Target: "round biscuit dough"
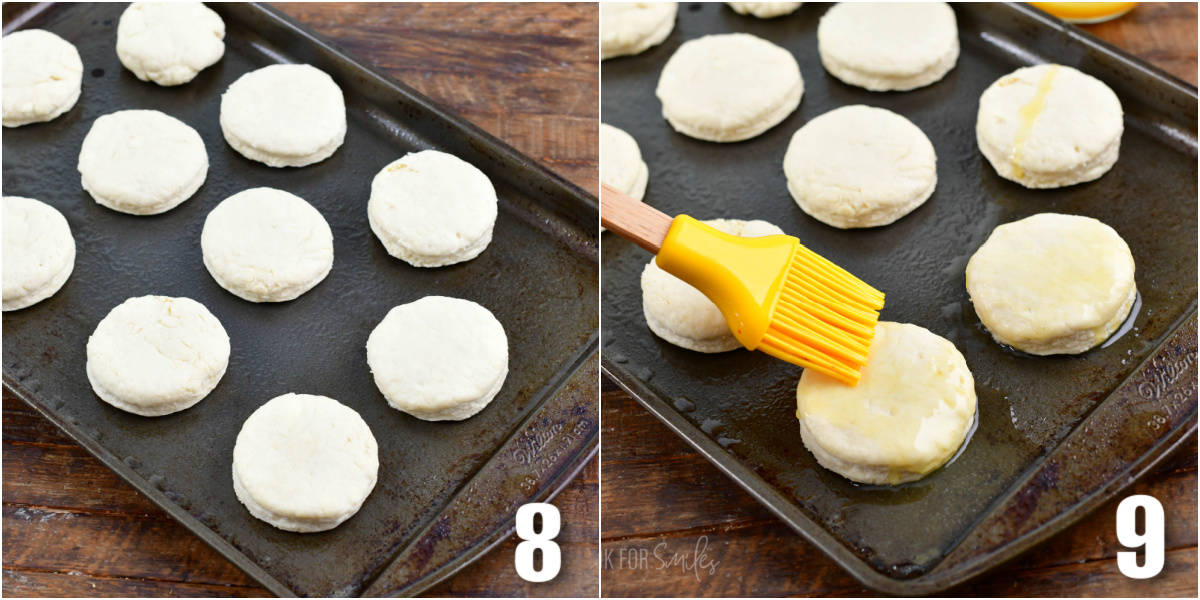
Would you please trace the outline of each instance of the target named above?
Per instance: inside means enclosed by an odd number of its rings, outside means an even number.
[[[62,287],[73,271],[76,247],[69,225],[63,215],[55,208],[38,200],[14,196],[4,196],[3,204],[3,311],[23,309],[51,296]]]
[[[837,228],[875,227],[890,224],[920,206],[930,197],[937,183],[936,154],[930,141],[918,127],[902,116],[884,109],[859,105],[839,108],[812,119],[793,135],[784,158],[783,167],[791,195],[803,211],[820,221]]]
[[[649,2],[639,3],[605,2],[600,4],[601,53],[602,59],[638,54],[653,46],[660,44],[673,30],[677,12],[677,4],[673,2]]]
[[[683,43],[664,66],[655,92],[663,106],[663,116],[677,132],[699,139],[717,142],[735,142],[755,137],[782,121],[799,106],[804,88],[799,66],[790,51],[750,34],[732,33],[706,36]]]
[[[609,185],[638,201],[643,200],[648,179],[648,168],[643,159],[636,140],[623,130],[601,122],[600,131],[600,149],[601,177],[602,183]]]
[[[80,96],[83,65],[79,54],[74,45],[51,32],[38,29],[16,31],[3,37],[3,82],[2,121],[5,128],[53,120],[73,107]]]
[[[417,267],[438,267],[466,261],[477,257],[490,243],[498,209],[496,192],[488,177],[477,168],[453,155],[433,150],[427,150],[408,154],[384,167],[373,179],[368,207],[369,222],[372,230],[391,255]]]
[[[205,181],[209,164],[204,143],[196,131],[178,119],[155,110],[125,110],[104,115],[96,119],[83,141],[78,160],[82,186],[97,203],[120,212],[136,215],[150,215],[163,213],[177,206],[192,196]]]
[[[280,302],[294,299],[312,288],[324,279],[331,270],[334,258],[333,239],[330,227],[320,212],[302,198],[281,190],[263,187],[242,191],[222,201],[206,218],[201,235],[201,247],[205,266],[221,287],[246,300],[253,302]]]
[[[600,140],[601,172],[602,182],[611,186],[639,201],[643,199],[648,179],[648,168],[643,159],[636,140],[623,130],[601,122]]]
[[[812,369],[805,369],[797,387],[797,417],[800,421],[802,441],[823,467],[859,483],[894,485],[923,478],[952,459],[966,440],[974,422],[977,402],[971,371],[953,343],[921,327],[909,324],[879,321],[859,385],[852,387]]]
[[[847,2],[835,5],[822,16],[818,28],[818,47],[822,64],[830,74],[847,84],[875,91],[907,91],[940,81],[955,65],[960,51],[955,13],[946,3],[867,3]]]
[[[343,143],[347,129],[346,112],[342,91],[330,76],[317,68],[304,64],[275,64],[244,74],[230,85],[221,97],[220,122],[223,134],[228,144],[245,157],[273,167],[299,167],[322,161],[332,155]]]
[[[198,2],[134,2],[121,14],[117,30],[117,54],[123,65],[142,81],[151,81],[163,86],[175,86],[190,82],[200,71],[220,61],[224,51],[225,24],[217,13]]]
[[[970,259],[966,268],[966,287],[980,320],[998,342],[1034,355],[1077,354],[1101,344],[1119,328],[1128,316],[1137,297],[1134,260],[1128,246],[1116,231],[1096,219],[1081,216],[1043,213],[997,227]]]
[[[729,7],[739,14],[752,16],[764,19],[773,18],[790,14],[796,11],[804,2],[725,2]]]
[[[129,299],[112,309],[100,322],[88,340],[86,372],[93,390],[104,401],[122,410],[144,416],[160,416],[184,410],[199,402],[214,389],[226,371],[230,354],[229,338],[220,322],[200,303],[185,297],[144,296]]]
[[[697,289],[662,269],[651,259],[642,272],[641,283],[644,315],[648,326],[655,335],[670,343],[683,348],[704,353],[716,353],[734,350],[743,347],[730,331],[726,320],[716,305]],[[765,221],[758,220],[712,219],[703,222],[725,233],[742,237],[759,237],[784,234],[780,228]]]
[[[316,532],[332,529],[356,514],[376,484],[379,464],[377,443],[369,427],[355,410],[325,396],[288,393],[266,402],[247,418],[238,434],[233,452],[232,473],[235,495],[253,516],[283,530],[295,532]]]
[[[1123,112],[1116,94],[1100,80],[1067,66],[1045,64],[1019,69],[999,79],[986,89],[980,98],[976,130],[979,149],[1000,176],[1029,188],[1056,188],[1094,180],[1106,173],[1117,162],[1123,128]]]
[[[392,407],[427,421],[463,420],[479,412],[491,402],[500,390],[508,372],[508,343],[504,328],[487,308],[468,300],[438,296],[427,296],[416,301],[394,307],[371,333],[366,346],[369,366],[377,386]]]

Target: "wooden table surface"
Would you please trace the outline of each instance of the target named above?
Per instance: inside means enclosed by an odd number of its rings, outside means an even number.
[[[454,5],[385,4],[367,5],[279,4],[279,8],[405,83],[414,87],[592,193],[598,193],[598,50],[597,15],[593,6],[560,4]],[[5,393],[3,403],[3,596],[262,596],[267,592],[133,489],[29,407]],[[553,582],[532,585],[517,578],[512,566],[515,542],[510,539],[429,593],[436,596],[591,596],[597,595],[598,476],[595,459],[554,501],[565,518],[558,542],[563,549],[564,570]]]
[[[606,596],[874,596],[866,589],[813,546],[801,538],[609,381],[604,382],[602,397],[602,594]],[[1197,596],[1197,446],[1194,438],[1126,493],[1147,493],[1161,500],[1166,512],[1167,555],[1163,574],[1140,582],[1124,578],[1116,568],[1115,553],[1121,549],[1114,534],[1115,500],[1036,549],[984,576],[948,592],[948,596]],[[1143,4],[1122,19],[1084,29],[1195,85],[1197,80],[1197,17],[1196,4]],[[658,546],[661,556],[678,556],[687,562],[661,570],[653,552]],[[644,550],[652,558],[643,564],[636,555]]]

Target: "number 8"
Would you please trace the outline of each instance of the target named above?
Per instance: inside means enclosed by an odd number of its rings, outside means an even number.
[[[520,506],[516,514],[516,535],[523,540],[517,547],[515,553],[515,567],[518,574],[524,580],[535,583],[545,582],[554,578],[559,572],[561,565],[561,551],[558,545],[552,541],[559,533],[561,524],[560,513],[556,507],[547,503],[531,503]],[[540,550],[542,557],[541,570],[535,570],[533,558],[535,550]],[[540,532],[534,532],[534,515],[542,515],[542,526]]]
[[[1127,548],[1134,549],[1144,546],[1145,560],[1142,566],[1137,565],[1137,551],[1117,552],[1117,562],[1120,572],[1129,578],[1138,579],[1145,579],[1156,576],[1162,570],[1164,563],[1164,513],[1161,503],[1150,495],[1134,495],[1124,499],[1118,506],[1116,516],[1116,527],[1118,541]],[[1139,508],[1145,512],[1145,531],[1141,533],[1136,532],[1136,515]]]

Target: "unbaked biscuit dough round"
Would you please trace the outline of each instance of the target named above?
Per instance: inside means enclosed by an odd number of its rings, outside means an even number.
[[[731,9],[740,14],[753,16],[765,19],[773,18],[790,14],[797,10],[804,2],[725,2]]]
[[[426,421],[463,420],[479,412],[493,400],[500,390],[508,372],[508,344],[504,328],[488,309],[470,300],[428,295],[419,300],[393,308],[370,334],[366,345],[368,363],[377,386],[392,407]]]
[[[1043,213],[997,227],[969,261],[966,270],[966,287],[980,320],[998,342],[1031,354],[1040,355],[1081,353],[1102,343],[1118,329],[1128,316],[1137,297],[1134,260],[1127,245],[1114,229],[1095,219],[1081,216]]]
[[[941,80],[955,65],[959,54],[958,32],[954,11],[946,3],[867,3],[847,2],[835,5],[823,15],[818,27],[818,47],[822,64],[831,75],[848,84],[874,91],[905,91],[925,86]]]
[[[134,2],[123,12],[118,23],[116,50],[121,63],[142,81],[151,81],[163,86],[174,86],[189,82],[202,70],[220,60],[224,52],[225,24],[217,13],[198,2]]]
[[[159,296],[144,296],[129,299],[114,308],[100,322],[87,343],[87,376],[94,391],[104,401],[125,411],[144,416],[160,416],[184,410],[196,404],[214,389],[226,371],[230,354],[229,338],[221,324],[202,304],[188,298]]]
[[[1106,173],[1117,161],[1123,129],[1123,111],[1117,96],[1106,84],[1073,68],[1061,65],[1045,64],[1019,69],[999,79],[986,89],[980,99],[976,130],[978,144],[982,153],[1000,176],[1030,188],[1056,188],[1094,180]]]
[[[477,168],[453,155],[432,149],[408,154],[384,167],[373,179],[368,207],[369,222],[372,230],[391,255],[417,267],[440,267],[476,258],[490,243],[498,209],[497,195],[488,177]]]
[[[673,2],[646,2],[638,3],[604,2],[600,4],[601,53],[602,59],[638,54],[653,46],[660,44],[673,30],[677,12],[677,4]]]
[[[80,96],[83,65],[75,45],[48,31],[30,28],[3,36],[3,126],[12,127],[53,120],[72,108]]]
[[[331,270],[334,258],[333,239],[329,225],[317,209],[301,198],[285,191],[263,187],[242,191],[226,199],[210,212],[205,221],[201,236],[201,247],[205,266],[221,287],[246,300],[253,302],[278,302],[292,300],[320,283]]]
[[[253,516],[283,530],[297,532],[314,532],[332,529],[348,519],[358,511],[376,484],[379,464],[377,443],[368,425],[353,409],[325,396],[289,393],[274,398],[255,410],[244,423],[237,437],[233,452],[232,473],[235,495]]]
[[[299,167],[319,162],[329,157],[342,145],[347,130],[346,111],[342,91],[330,76],[317,68],[304,64],[275,64],[244,74],[230,85],[221,98],[220,121],[223,134],[230,146],[247,158],[275,167]]]
[[[3,311],[23,309],[51,296],[59,290],[73,271],[76,247],[69,225],[61,213],[53,207],[37,200],[14,196],[4,196],[3,204]]]
[[[195,130],[178,119],[155,110],[125,110],[104,115],[96,119],[82,143],[78,163],[82,186],[97,203],[117,211],[137,215],[151,215],[165,212],[179,205],[193,195],[206,180],[208,160],[203,140]]]
[[[964,358],[953,343],[921,327],[909,324],[879,321],[859,385],[852,387],[812,369],[804,369],[797,388],[797,417],[800,421],[802,441],[822,466],[858,483],[894,485],[920,479],[950,461],[965,441],[976,418],[976,397],[973,378]]]
[[[683,43],[664,66],[655,93],[662,103],[664,117],[676,131],[698,139],[717,142],[734,142],[755,137],[782,121],[799,106],[804,88],[799,66],[790,51],[750,34],[732,33],[706,36]]]
[[[683,348],[704,353],[716,353],[729,351],[743,347],[730,331],[726,320],[716,305],[697,289],[659,267],[652,258],[642,272],[641,283],[644,315],[648,326],[655,335],[670,343]],[[758,220],[712,219],[703,222],[722,232],[742,237],[759,237],[784,234],[780,228],[765,221]]]
[[[902,116],[884,109],[859,105],[852,105],[833,110],[811,120],[793,135],[784,158],[783,166],[791,195],[803,211],[822,222],[837,228],[875,227],[890,224],[923,204],[932,194],[937,182],[936,154],[930,141],[918,127]]]
[[[643,199],[648,179],[648,168],[643,159],[636,140],[623,130],[601,122],[600,145],[601,179],[603,183],[611,186],[638,201]]]

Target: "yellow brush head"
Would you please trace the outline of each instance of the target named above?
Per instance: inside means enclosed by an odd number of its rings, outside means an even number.
[[[748,349],[762,351],[793,364],[822,372],[851,385],[858,384],[885,295],[799,243],[797,238],[781,235],[745,239],[724,233],[683,214],[675,218],[655,260],[660,267],[699,289],[720,308],[734,336]]]

